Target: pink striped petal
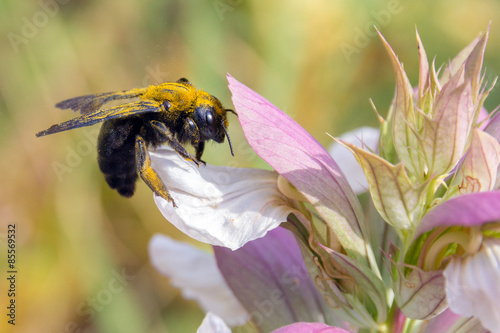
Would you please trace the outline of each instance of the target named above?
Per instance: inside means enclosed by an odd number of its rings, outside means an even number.
[[[464,195],[448,200],[437,206],[423,218],[418,227],[415,236],[416,237],[438,226],[455,226],[453,225],[470,226],[481,225],[489,222],[500,221],[500,191],[491,191],[489,192],[482,192]]]
[[[256,152],[261,157],[298,189],[317,210],[324,220],[336,233],[342,245],[350,255],[363,260],[367,255],[363,239],[368,239],[368,233],[363,222],[363,214],[359,202],[340,169],[323,146],[291,118],[258,94],[239,82],[228,74],[229,89],[232,93],[232,99],[241,125],[249,144]]]
[[[319,323],[311,323],[300,322],[282,327],[276,330],[272,331],[272,333],[348,333],[350,332],[341,328],[329,326],[325,324]]]

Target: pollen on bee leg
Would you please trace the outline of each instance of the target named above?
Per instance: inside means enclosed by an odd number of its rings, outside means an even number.
[[[145,141],[141,137],[137,137],[136,142],[136,152],[137,170],[143,180],[150,188],[155,194],[172,203],[173,207],[177,207],[174,200],[170,195],[166,187],[160,177],[152,167],[150,157],[146,147]]]
[[[303,194],[296,189],[286,178],[281,175],[279,175],[277,180],[277,184],[278,188],[282,194],[291,199],[299,201],[307,201]]]

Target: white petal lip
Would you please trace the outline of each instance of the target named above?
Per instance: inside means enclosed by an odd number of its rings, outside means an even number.
[[[207,313],[200,327],[198,328],[197,333],[231,333],[230,329],[224,322],[221,318],[209,312],[210,313]]]
[[[330,147],[328,151],[337,163],[347,179],[351,187],[356,194],[360,194],[366,192],[368,189],[368,184],[362,168],[357,162],[351,151],[337,142],[334,142]],[[380,131],[379,129],[370,127],[362,127],[343,134],[338,138],[361,148],[364,148],[375,153],[378,149],[378,146]]]
[[[204,311],[213,313],[222,318],[228,324],[232,326],[242,325],[248,320],[249,315],[236,298],[226,283],[216,264],[215,257],[211,254],[200,250],[188,244],[176,241],[165,235],[156,234],[151,239],[149,245],[149,251],[150,259],[154,267],[162,274],[170,278],[172,285],[181,289],[184,298],[196,300]]]
[[[290,213],[301,214],[291,207],[294,203],[282,194],[277,187],[277,173],[270,171],[257,169],[224,167],[209,165],[197,167],[194,163],[186,161],[171,149],[164,147],[150,153],[154,168],[163,180],[179,207],[175,208],[168,202],[161,197],[155,196],[155,202],[166,219],[187,235],[199,241],[214,245],[227,247],[234,250],[239,248],[249,241],[262,237],[270,230],[276,228],[280,223],[285,221]]]
[[[500,332],[500,309],[499,305],[500,295],[500,239],[488,239],[483,242],[481,250],[476,254],[463,258],[454,258],[447,267],[444,272],[446,279],[446,291],[448,300],[452,311],[463,316],[473,316],[477,317],[485,328],[495,332]]]

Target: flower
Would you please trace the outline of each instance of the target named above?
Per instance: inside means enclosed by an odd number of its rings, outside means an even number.
[[[293,223],[297,236],[309,247],[303,250],[303,256],[320,260],[314,273],[318,278],[318,286],[331,306],[339,308],[338,315],[356,326],[378,329],[380,324],[386,320],[387,309],[385,288],[380,278],[380,273],[370,245],[370,235],[358,200],[338,166],[328,153],[316,140],[291,118],[258,94],[228,75],[229,88],[232,93],[232,99],[246,138],[252,148],[282,176],[292,184],[314,208],[321,218],[319,223],[298,218],[301,223]],[[351,294],[354,280],[366,287],[357,289]],[[376,309],[375,319],[369,311],[372,307]],[[344,250],[347,256],[340,252]]]
[[[417,235],[423,234],[431,230],[439,230],[445,227],[455,227],[434,240],[432,245],[422,256],[427,267],[438,267],[447,262],[444,273],[447,301],[452,311],[465,317],[474,316],[479,318],[484,327],[494,332],[500,327],[500,308],[496,305],[500,296],[500,289],[498,285],[500,278],[500,240],[498,236],[500,228],[500,191],[492,191],[464,195],[453,198],[437,206],[422,220]],[[443,256],[443,250],[453,243],[457,243],[461,247],[453,252],[448,251],[448,256]]]
[[[396,54],[381,35],[396,75],[396,92],[386,120],[382,118],[378,145],[367,147],[340,139],[335,140],[349,149],[364,172],[372,201],[370,207],[361,205],[340,167],[322,146],[296,122],[264,98],[229,75],[228,80],[234,106],[246,138],[252,147],[275,171],[207,166],[199,169],[179,158],[171,150],[159,149],[152,157],[160,176],[169,179],[170,189],[180,207],[175,209],[160,198],[154,198],[166,218],[191,237],[213,244],[219,284],[230,290],[258,330],[266,332],[321,330],[337,332],[343,329],[399,332],[438,329],[478,328],[481,324],[494,331],[499,325],[498,307],[493,306],[498,298],[500,219],[500,116],[486,115],[483,103],[491,89],[484,80],[482,65],[488,30],[462,51],[438,75],[434,63],[430,64],[417,32],[420,65],[418,86],[413,88]],[[207,315],[204,327],[226,329],[214,316]]]
[[[236,80],[228,74],[227,78],[232,95],[232,99],[241,125],[248,142],[260,157],[264,159],[277,172],[292,184],[315,208],[318,213],[329,226],[336,231],[336,235],[345,250],[354,257],[368,262],[370,254],[365,242],[369,237],[360,204],[339,167],[325,149],[313,137],[291,118],[264,98]]]

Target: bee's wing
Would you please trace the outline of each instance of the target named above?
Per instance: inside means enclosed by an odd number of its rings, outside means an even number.
[[[137,101],[109,108],[81,116],[59,124],[54,125],[47,129],[36,134],[37,137],[43,136],[80,127],[89,126],[106,120],[125,117],[148,112],[161,112],[163,109],[158,102],[150,101]]]
[[[113,100],[131,98],[139,97],[147,91],[147,88],[139,88],[141,89],[136,89],[113,92],[104,93],[81,96],[62,101],[55,105],[57,107],[63,109],[71,109],[75,112],[81,111],[79,112],[83,115],[86,115],[98,110],[105,104]]]

